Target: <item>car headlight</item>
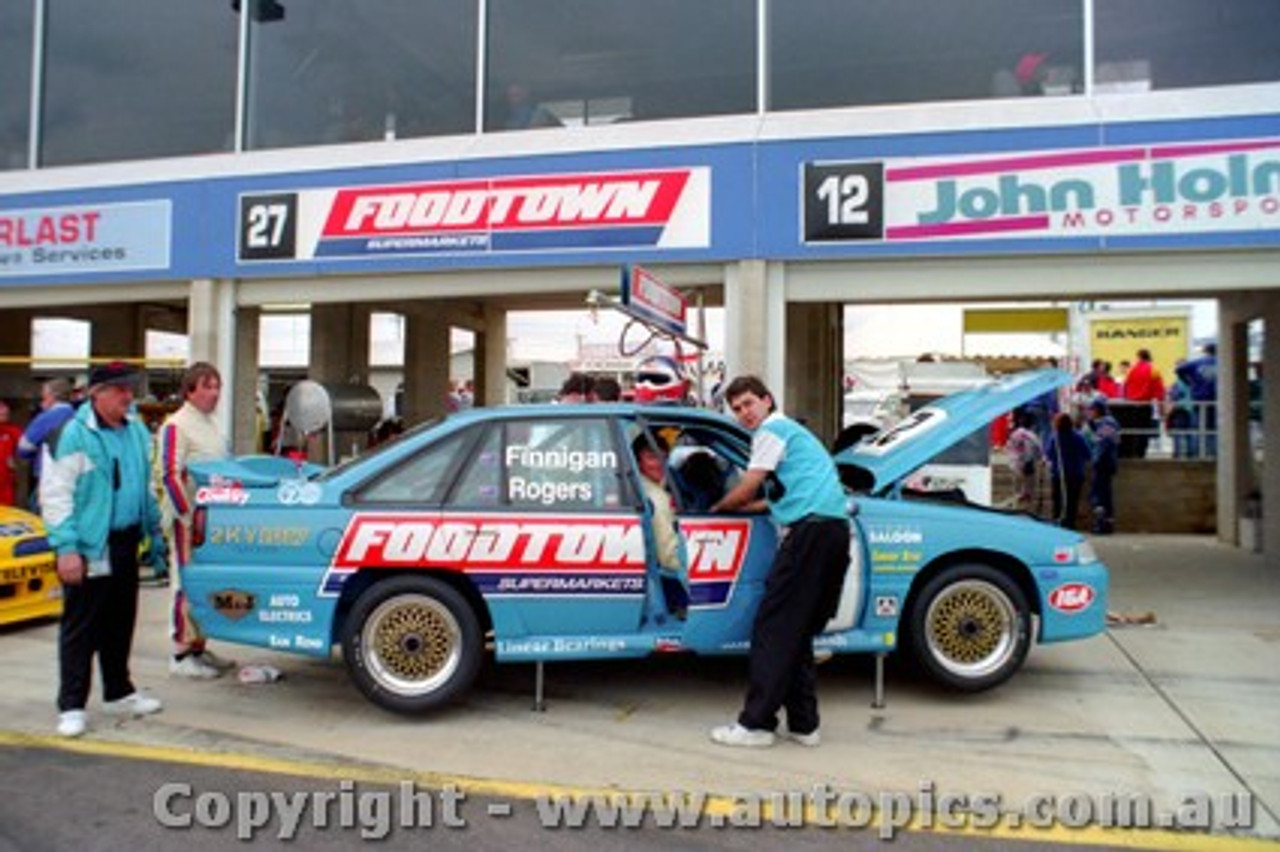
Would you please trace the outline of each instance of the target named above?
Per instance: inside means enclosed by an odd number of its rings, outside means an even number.
[[[1095,563],[1098,561],[1098,557],[1091,542],[1085,540],[1076,545],[1076,553],[1077,563],[1082,565]]]

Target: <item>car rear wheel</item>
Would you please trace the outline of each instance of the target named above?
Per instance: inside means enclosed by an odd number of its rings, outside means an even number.
[[[471,685],[479,670],[483,653],[483,639],[478,619],[466,599],[456,590],[440,580],[428,577],[400,576],[373,585],[359,596],[347,620],[343,640],[344,658],[352,679],[363,694],[376,704],[391,711],[409,714],[432,710],[461,696]]]
[[[929,581],[916,597],[910,614],[909,638],[917,659],[931,676],[945,685],[964,691],[975,692],[993,687],[1008,679],[1023,663],[1030,646],[1030,611],[1024,593],[1010,577],[988,565],[973,564],[951,566]]]

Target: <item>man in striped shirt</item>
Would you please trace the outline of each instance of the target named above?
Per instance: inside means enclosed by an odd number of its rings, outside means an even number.
[[[185,371],[181,384],[183,406],[163,422],[157,434],[152,474],[161,499],[162,520],[172,561],[170,575],[172,593],[171,634],[173,645],[169,668],[171,675],[203,679],[216,678],[235,663],[222,659],[209,650],[181,586],[181,570],[189,561],[191,549],[191,522],[194,505],[194,488],[188,473],[189,462],[221,458],[228,455],[227,442],[213,414],[219,401],[222,385],[219,370],[208,362],[196,362]]]

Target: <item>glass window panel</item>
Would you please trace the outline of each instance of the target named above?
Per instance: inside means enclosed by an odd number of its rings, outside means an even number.
[[[226,0],[170,0],[164,3],[143,3],[136,0],[53,0],[48,6],[42,165],[56,165],[206,153],[233,149],[238,17]]]
[[[788,0],[773,0],[769,7],[770,110],[784,110],[1019,96],[1026,94],[1069,94],[1080,90],[1083,49],[1082,0]]]
[[[497,130],[755,112],[755,0],[489,0],[488,61],[485,130]]]
[[[1095,86],[1098,94],[1119,92],[1275,81],[1280,80],[1280,3],[1275,0],[1096,0]]]
[[[32,0],[0,0],[0,170],[24,168],[27,164],[32,51]]]
[[[361,504],[378,503],[400,505],[435,505],[442,499],[451,479],[451,474],[474,436],[475,430],[466,430],[435,443],[416,455],[392,468],[389,473],[361,490],[356,499]]]
[[[462,472],[448,500],[448,506],[463,508],[489,508],[499,506],[502,502],[503,459],[502,448],[502,429],[492,428],[487,434],[472,456],[467,468]]]
[[[592,419],[566,419],[507,424],[503,457],[506,468],[505,487],[507,504],[515,509],[617,510],[622,504],[622,470],[607,421]]]
[[[248,132],[250,149],[377,140],[475,132],[477,0],[359,0],[257,0],[251,32]]]

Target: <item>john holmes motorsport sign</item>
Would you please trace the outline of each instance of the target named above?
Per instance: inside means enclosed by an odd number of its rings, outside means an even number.
[[[807,244],[874,239],[888,242],[1166,235],[1259,231],[1280,229],[1280,139],[1268,139],[1075,149],[982,157],[886,160],[882,162],[810,162],[803,166],[803,239]]]

